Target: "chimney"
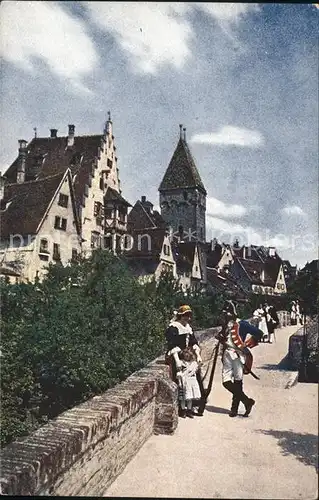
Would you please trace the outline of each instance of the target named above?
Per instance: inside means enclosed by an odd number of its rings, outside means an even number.
[[[17,183],[22,184],[25,180],[25,168],[26,164],[27,148],[27,141],[23,140],[19,140],[19,148],[18,153],[19,151],[18,160],[17,179]]]
[[[239,248],[239,240],[236,238],[234,243],[233,246],[235,248]]]
[[[276,250],[275,247],[269,247],[269,257],[275,257]]]
[[[213,238],[213,240],[211,242],[211,250],[214,251],[218,242],[217,238]]]
[[[57,134],[58,130],[56,129],[50,129],[50,138],[57,138]]]
[[[74,125],[68,125],[68,132],[67,147],[73,147],[74,143],[75,127]]]
[[[153,204],[149,201],[146,200],[146,196],[142,196],[141,198],[141,202],[143,206],[144,209],[150,214],[152,213],[153,209]]]
[[[242,250],[243,250],[242,254],[242,258],[245,259],[246,259],[246,249],[245,245],[243,245]]]

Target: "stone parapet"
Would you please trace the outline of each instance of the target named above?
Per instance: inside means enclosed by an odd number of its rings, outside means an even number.
[[[177,425],[177,387],[169,378],[168,366],[156,360],[147,367],[134,373],[122,383],[100,395],[65,412],[24,439],[17,440],[9,445],[3,450],[1,460],[1,494],[12,495],[99,496],[121,472],[145,442],[154,433],[173,433]]]
[[[15,496],[25,495],[30,496],[42,495],[63,496],[101,496],[152,434],[173,434],[178,424],[178,393],[176,384],[170,380],[169,368],[165,363],[163,355],[142,369],[134,373],[124,381],[113,388],[65,412],[24,439],[17,440],[9,445],[2,451],[1,464],[1,494]],[[203,362],[203,372],[208,373],[207,367],[212,358],[217,341],[215,337],[221,327],[217,327],[195,332],[200,345]]]

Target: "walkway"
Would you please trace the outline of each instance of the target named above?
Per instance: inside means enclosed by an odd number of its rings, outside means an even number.
[[[245,392],[257,401],[249,418],[229,418],[227,414],[230,403],[230,395],[221,385],[221,366],[217,365],[216,377],[205,414],[202,418],[180,420],[178,428],[173,436],[152,436],[106,492],[104,496],[171,498],[222,498],[273,499],[316,499],[318,494],[316,467],[318,435],[317,384],[299,384],[287,389],[297,374],[285,370],[280,362],[287,353],[289,336],[296,330],[296,326],[283,328],[277,331],[277,342],[273,344],[261,344],[254,349],[254,372],[260,376],[260,381],[245,375]]]

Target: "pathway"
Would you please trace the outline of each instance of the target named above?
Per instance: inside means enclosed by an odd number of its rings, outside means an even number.
[[[245,392],[256,400],[256,404],[248,418],[239,417],[231,418],[227,416],[231,396],[221,385],[221,367],[218,361],[213,387],[204,417],[195,419],[180,419],[178,428],[173,436],[152,436],[128,465],[124,471],[105,492],[105,496],[171,498],[221,498],[274,499],[316,499],[318,494],[316,467],[318,448],[318,393],[316,384],[296,384],[288,388],[296,378],[296,372],[286,371],[281,361],[288,351],[288,337],[296,330],[296,326],[283,328],[277,331],[277,341],[273,344],[261,344],[253,349],[254,359],[254,372],[260,376],[260,382],[247,375],[244,380]]]

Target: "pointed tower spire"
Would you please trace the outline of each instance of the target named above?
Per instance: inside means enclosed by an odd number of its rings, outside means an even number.
[[[180,131],[180,139],[182,139],[182,131],[183,125],[181,124],[179,125]]]
[[[183,128],[184,136],[183,138],[186,143],[186,128]]]

